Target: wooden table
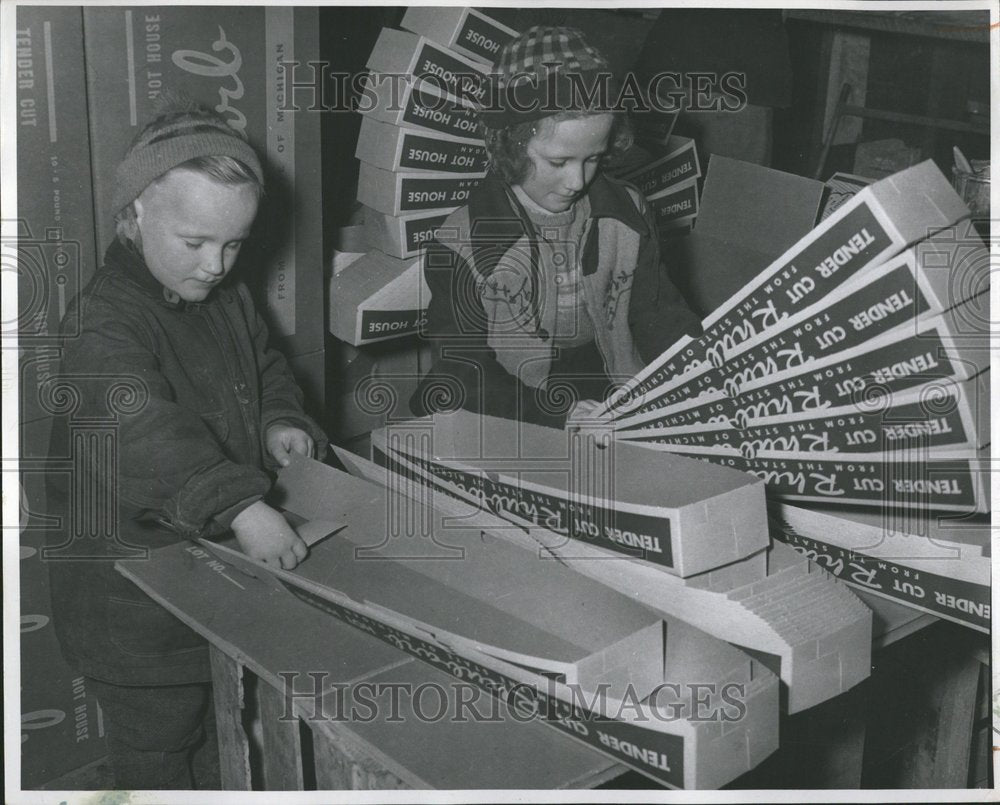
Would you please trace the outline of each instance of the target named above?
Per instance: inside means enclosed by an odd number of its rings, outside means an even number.
[[[417,788],[452,789],[538,789],[589,788],[615,781],[613,788],[656,787],[648,780],[541,723],[515,720],[496,700],[410,656],[306,606],[258,580],[243,575],[189,542],[153,553],[152,559],[119,565],[128,578],[210,642],[223,788],[233,790],[327,790]],[[873,695],[867,682],[844,695],[795,716],[782,718],[782,748],[758,768],[737,780],[730,788],[789,787],[781,781],[795,778],[795,787],[856,788],[862,785],[866,742],[873,743],[870,716]],[[912,787],[962,787],[966,775],[979,663],[962,659],[937,689],[937,720],[919,726],[927,734],[908,765]],[[873,647],[880,650],[939,620],[889,601],[860,593],[873,612]],[[244,726],[253,719],[260,724],[261,762],[251,764],[252,745]],[[425,692],[425,700],[415,706],[411,695],[399,695],[393,712],[391,690]],[[475,712],[496,720],[476,721],[473,710],[459,702],[475,700]],[[345,718],[352,705],[361,708],[361,718]],[[798,779],[786,770],[809,766]],[[350,693],[368,689],[368,696],[352,699]],[[299,695],[287,698],[288,681]]]
[[[122,572],[150,596],[210,642],[223,789],[322,790],[414,788],[455,789],[553,789],[594,787],[619,775],[624,768],[603,755],[538,722],[518,720],[494,698],[350,626],[342,624],[259,581],[243,575],[190,542],[153,552],[152,559],[119,564]],[[256,711],[261,729],[260,779],[252,772],[251,753],[254,749],[243,727]],[[285,696],[289,680],[297,694],[321,689],[321,695]]]

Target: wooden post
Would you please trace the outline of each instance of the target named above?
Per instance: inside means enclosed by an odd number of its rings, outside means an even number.
[[[248,740],[242,725],[242,711],[244,706],[242,666],[215,646],[209,645],[213,681],[215,710],[219,749],[221,785],[223,790],[252,790],[251,781]]]
[[[263,788],[270,791],[281,790],[303,790],[303,778],[299,719],[293,713],[283,694],[262,678],[257,686],[262,730],[262,762]]]

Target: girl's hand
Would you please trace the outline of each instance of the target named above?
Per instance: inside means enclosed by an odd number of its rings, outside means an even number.
[[[598,425],[605,421],[605,417],[596,415],[596,411],[603,405],[600,401],[592,400],[580,400],[570,412],[566,422],[567,428],[578,428]]]

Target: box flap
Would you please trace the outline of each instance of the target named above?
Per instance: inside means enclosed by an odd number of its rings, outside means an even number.
[[[818,181],[713,154],[710,160],[701,198],[696,227],[691,235],[665,245],[665,255],[674,280],[693,308],[703,317],[714,310],[754,278],[814,227],[825,187]]]

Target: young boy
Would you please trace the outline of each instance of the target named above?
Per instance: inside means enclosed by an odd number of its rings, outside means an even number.
[[[290,453],[309,455],[325,450],[325,435],[302,410],[302,396],[282,355],[268,347],[268,334],[245,286],[230,274],[256,215],[264,184],[261,163],[251,146],[214,113],[195,109],[165,113],[140,132],[117,169],[115,200],[117,240],[65,319],[81,321],[80,335],[64,338],[63,379],[78,389],[76,417],[116,415],[114,473],[84,461],[76,486],[100,491],[98,516],[116,524],[110,542],[153,549],[192,537],[216,537],[231,530],[247,555],[289,570],[305,557],[307,548],[278,512],[262,501],[273,481],[267,471],[287,463]],[[192,788],[189,752],[202,738],[202,720],[210,704],[208,652],[205,642],[113,569],[115,545],[94,546],[94,559],[50,563],[54,619],[65,657],[85,676],[102,706],[116,788]],[[127,405],[114,405],[116,385],[134,390]],[[84,514],[67,510],[69,527]]]

